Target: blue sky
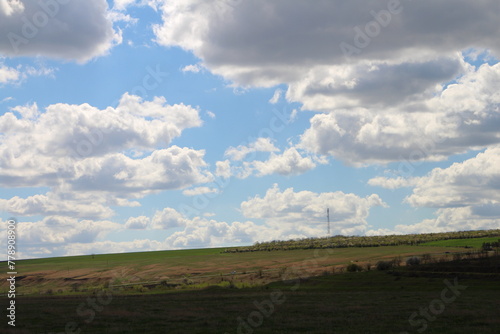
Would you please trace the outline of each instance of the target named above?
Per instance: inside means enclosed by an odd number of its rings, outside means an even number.
[[[194,0],[94,0],[82,2],[0,0],[0,220],[17,217],[19,253],[25,258],[82,254],[243,245],[269,240],[326,236],[326,208],[330,209],[333,234],[358,235],[416,233],[500,228],[500,96],[497,91],[500,83],[498,3],[494,0],[473,4],[464,0],[447,0],[437,7],[431,2],[336,1],[308,4],[304,1]],[[6,241],[5,225],[1,230],[2,244]]]

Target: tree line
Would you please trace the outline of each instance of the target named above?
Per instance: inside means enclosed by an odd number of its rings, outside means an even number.
[[[252,246],[228,248],[223,253],[253,252],[256,251],[269,251],[286,250],[309,249],[339,248],[356,247],[371,247],[390,246],[413,245],[418,245],[426,242],[453,239],[462,239],[492,237],[500,236],[500,229],[495,230],[460,231],[456,232],[428,233],[420,234],[394,235],[376,236],[344,236],[340,235],[329,237],[309,238],[286,240],[275,240],[267,242],[257,242]]]

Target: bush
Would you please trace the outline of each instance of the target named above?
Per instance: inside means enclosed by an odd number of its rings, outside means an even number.
[[[420,264],[421,262],[420,258],[416,257],[411,257],[407,259],[406,264],[408,266],[416,266]]]
[[[389,270],[393,268],[393,261],[378,261],[376,265],[377,270],[382,270],[380,271]]]
[[[348,265],[346,269],[349,272],[357,272],[362,271],[362,267],[354,263],[352,263]]]

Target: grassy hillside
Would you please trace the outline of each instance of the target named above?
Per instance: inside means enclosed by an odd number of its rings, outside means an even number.
[[[236,284],[260,285],[279,280],[284,271],[291,268],[303,268],[311,274],[320,274],[325,271],[343,270],[351,261],[365,267],[369,263],[374,266],[379,260],[390,260],[399,256],[403,262],[407,257],[429,253],[435,256],[443,256],[448,252],[465,252],[463,248],[427,246],[385,246],[387,247],[361,248],[355,247],[323,250],[309,249],[302,249],[287,251],[233,253],[222,253],[223,249],[206,249],[95,255],[25,260],[17,262],[18,278],[18,292],[25,294],[55,294],[84,293],[108,284],[123,288],[125,293],[129,285],[151,286],[140,288],[140,292],[145,292],[151,288],[158,289],[167,285],[188,288],[198,285],[204,286],[218,284],[231,281]],[[0,293],[5,293],[7,286],[6,277],[0,276]]]

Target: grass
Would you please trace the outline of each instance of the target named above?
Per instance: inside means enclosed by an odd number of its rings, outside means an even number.
[[[454,239],[435,241],[427,242],[420,245],[424,246],[428,246],[449,247],[464,247],[481,248],[483,243],[499,242],[500,238],[498,237],[487,237],[483,238],[459,239]]]

